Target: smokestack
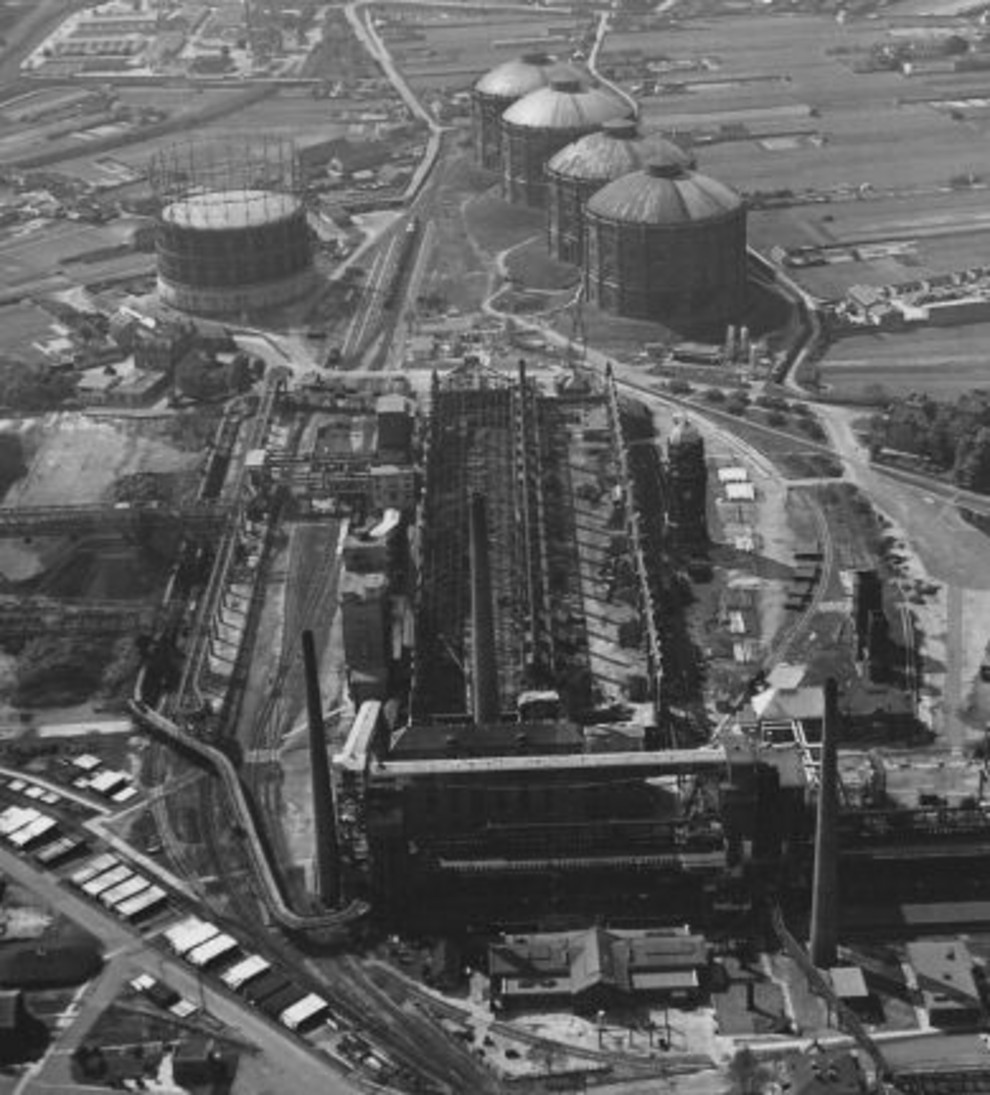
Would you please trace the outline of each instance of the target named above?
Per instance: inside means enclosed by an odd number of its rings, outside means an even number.
[[[824,715],[815,847],[811,927],[811,961],[821,970],[836,965],[838,937],[838,783],[837,742],[839,726],[838,687],[835,679],[830,678],[824,684]]]
[[[470,511],[470,542],[472,649],[472,702],[473,716],[476,726],[495,721],[500,713],[496,674],[494,629],[488,544],[486,501],[482,494],[472,496]]]
[[[339,885],[337,863],[336,821],[333,800],[314,640],[312,630],[303,630],[302,639],[309,725],[309,739],[316,845],[316,887],[318,895],[326,905],[333,906],[339,903]]]

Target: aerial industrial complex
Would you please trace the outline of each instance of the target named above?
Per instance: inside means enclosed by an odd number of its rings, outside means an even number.
[[[0,10],[0,1070],[13,1088],[470,1093],[549,1090],[902,1093],[981,1091],[990,1083],[990,800],[986,728],[990,725],[990,415],[984,359],[985,203],[986,11],[942,1],[484,5],[465,0],[364,0],[346,5],[39,2]]]

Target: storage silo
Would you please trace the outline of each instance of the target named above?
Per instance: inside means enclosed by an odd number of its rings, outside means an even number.
[[[633,118],[617,118],[605,122],[600,131],[591,133],[566,146],[554,155],[547,164],[548,243],[551,254],[560,261],[579,264],[583,261],[584,206],[595,192],[608,183],[643,167],[649,162],[670,162],[692,169],[695,165],[695,159],[677,145],[656,133],[642,134]]]
[[[653,321],[684,329],[716,327],[721,335],[727,323],[738,322],[745,307],[747,274],[746,209],[740,196],[720,182],[663,159],[606,185],[589,199],[585,207],[585,298],[593,305],[623,317]]]
[[[545,53],[535,52],[502,63],[489,71],[476,82],[472,91],[473,128],[477,161],[483,168],[499,171],[502,166],[502,115],[513,103],[533,91],[548,85],[554,75],[579,79],[579,73]]]
[[[608,120],[629,116],[631,109],[628,104],[604,89],[585,86],[576,78],[555,76],[549,86],[529,93],[506,110],[502,118],[503,194],[511,202],[541,209],[546,203],[546,164],[559,150],[576,140],[599,129]]]
[[[148,175],[161,205],[156,234],[159,298],[175,308],[203,316],[247,316],[298,301],[313,289],[315,281],[311,235],[302,196],[302,184],[297,153],[292,143],[281,138],[243,136],[217,142],[189,142],[166,147],[153,158]]]

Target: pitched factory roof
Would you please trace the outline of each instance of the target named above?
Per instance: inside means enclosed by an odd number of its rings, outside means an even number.
[[[535,986],[576,995],[598,986],[608,986],[624,993],[649,990],[692,988],[698,986],[697,970],[707,963],[707,947],[703,937],[679,932],[666,933],[609,931],[595,928],[582,932],[538,934],[514,937],[489,947],[489,971],[492,977],[502,977],[507,993],[525,992]]]

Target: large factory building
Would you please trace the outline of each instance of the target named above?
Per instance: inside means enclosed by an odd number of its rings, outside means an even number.
[[[725,847],[713,797],[726,762],[721,749],[659,751],[656,726],[662,705],[661,656],[636,488],[625,455],[625,410],[609,378],[598,390],[543,393],[521,366],[516,377],[471,365],[434,382],[419,533],[416,640],[407,710],[393,728],[365,713],[337,765],[343,781],[360,784],[374,901],[398,916],[443,919],[537,925],[559,903],[579,917],[599,908],[621,919],[629,903],[683,917],[698,913],[706,879],[726,866]],[[711,792],[690,794],[704,783]]]
[[[246,139],[213,145],[182,143],[158,153],[151,165],[150,178],[161,207],[157,228],[158,288],[161,300],[177,309],[202,316],[250,317],[263,310],[285,306],[306,296],[315,286],[311,237],[301,193],[301,176],[295,151],[290,143],[276,138]]]

